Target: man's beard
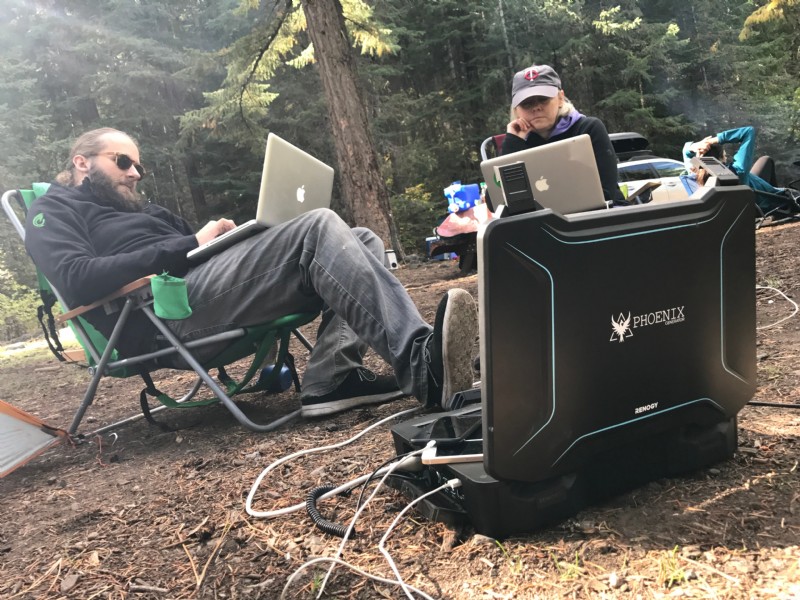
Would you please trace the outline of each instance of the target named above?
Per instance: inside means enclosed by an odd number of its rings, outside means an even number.
[[[144,205],[140,197],[133,192],[134,197],[126,196],[123,192],[119,191],[116,184],[103,172],[92,166],[89,171],[89,175],[90,183],[93,193],[107,205],[120,211],[125,212],[140,212]]]

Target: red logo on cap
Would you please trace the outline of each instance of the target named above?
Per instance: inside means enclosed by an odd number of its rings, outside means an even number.
[[[539,73],[536,69],[530,68],[525,71],[524,78],[529,81],[533,81],[534,80],[539,76]]]

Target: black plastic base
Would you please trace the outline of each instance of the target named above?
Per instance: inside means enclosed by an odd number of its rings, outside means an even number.
[[[455,477],[461,480],[462,487],[435,495],[418,504],[420,511],[428,519],[453,525],[471,523],[478,533],[498,538],[531,532],[574,515],[583,508],[656,479],[684,474],[730,458],[737,448],[737,421],[733,418],[711,426],[685,428],[666,432],[632,444],[612,448],[598,455],[579,471],[534,483],[499,481],[486,473],[482,463],[473,463],[427,466],[412,479],[392,480],[394,486],[410,497],[416,497]],[[402,454],[418,448],[409,442],[420,434],[418,424],[432,420],[427,416],[402,423],[391,428],[397,453]]]

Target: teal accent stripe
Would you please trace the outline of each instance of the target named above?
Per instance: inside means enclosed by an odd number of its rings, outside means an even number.
[[[717,210],[715,213],[703,221],[694,221],[694,222],[648,230],[616,235],[612,235],[602,238],[598,238],[587,240],[576,240],[572,241],[560,238],[549,228],[545,229],[546,225],[541,229],[555,240],[561,243],[569,245],[579,245],[596,243],[646,235],[687,228],[693,228],[711,221],[718,217],[722,210]]]
[[[512,244],[506,243],[507,246],[517,255],[527,260],[541,268],[547,275],[550,280],[551,288],[551,356],[555,358],[555,309],[554,292],[555,286],[552,274],[543,264],[537,261]],[[533,435],[525,444],[516,451],[519,452],[542,431],[549,425],[553,418],[555,413],[555,361],[553,358],[552,363],[552,379],[553,383],[552,390],[551,413],[547,420]]]
[[[700,225],[708,223],[720,216],[723,207],[721,203],[713,214],[701,221],[694,221],[684,224],[664,227],[637,232],[616,235],[612,235],[602,238],[596,238],[588,240],[577,240],[571,241],[562,239],[556,236],[555,233],[548,228],[542,227],[542,231],[558,242],[569,245],[579,245],[597,243],[616,240],[631,237],[635,237],[689,228],[695,228]],[[550,279],[551,283],[551,322],[552,356],[555,357],[555,313],[554,290],[555,286],[552,274],[546,267],[534,259],[518,248],[509,243],[505,244],[518,255],[525,258],[545,271]],[[514,456],[520,453],[527,446],[547,427],[554,417],[556,398],[555,360],[553,359],[552,375],[553,379],[552,404],[551,413],[547,421],[523,444],[514,452]],[[723,310],[722,301],[722,293],[721,291],[720,302],[720,314]],[[734,222],[735,223],[745,211],[744,207]],[[726,368],[728,372],[740,379],[737,375]],[[661,411],[658,413],[651,413],[648,417],[665,411]],[[729,233],[733,227],[733,223],[728,230]],[[720,255],[722,251],[722,243],[720,247]],[[578,438],[573,444],[582,439]],[[645,417],[641,417],[634,420],[638,420]],[[556,462],[562,458],[560,456]],[[696,401],[692,401],[687,404],[689,404]],[[679,406],[685,406],[685,403]],[[720,269],[720,277],[722,276]],[[723,237],[723,244],[725,240]]]
[[[720,357],[723,369],[730,374],[744,383],[748,384],[747,380],[730,368],[726,362],[725,341],[724,302],[723,257],[724,246],[731,231],[745,213],[751,207],[745,206],[728,229],[723,237],[720,247],[720,325],[721,329],[720,334]]]
[[[709,402],[719,409],[720,411],[724,412],[723,407],[716,402],[709,398],[700,398],[670,408],[659,411],[646,414],[636,418],[610,426],[585,434],[574,440],[566,450],[553,462],[551,466],[555,466],[572,448],[582,440],[602,433],[628,425],[682,408],[700,402]]]

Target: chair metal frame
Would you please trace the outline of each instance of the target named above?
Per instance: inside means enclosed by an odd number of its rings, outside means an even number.
[[[787,222],[800,220],[800,201],[783,195],[762,191],[758,191],[756,194],[774,198],[782,203],[782,205],[777,205],[765,213],[756,202],[756,206],[759,214],[756,225],[756,229],[760,229],[767,219],[771,218],[770,225],[775,225]],[[798,198],[800,198],[800,191],[791,186],[796,183],[796,181],[785,187],[788,190],[792,190],[796,193]],[[780,212],[791,208],[795,211],[776,218],[776,213],[780,214]]]
[[[483,140],[480,147],[480,153],[482,161],[488,160],[490,158],[489,153],[489,147],[494,148],[493,156],[498,156],[504,138],[506,134],[497,134],[499,135],[490,136]]]

